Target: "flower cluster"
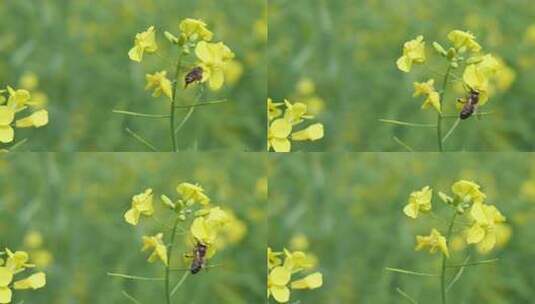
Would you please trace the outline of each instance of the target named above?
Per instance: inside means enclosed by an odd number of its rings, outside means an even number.
[[[268,113],[267,111],[268,121],[268,139],[267,143],[269,151],[271,149],[276,152],[291,152],[291,141],[314,141],[323,138],[324,134],[324,128],[322,123],[316,123],[308,126],[304,129],[298,131],[294,131],[295,126],[302,124],[306,120],[315,118],[307,112],[307,105],[299,102],[293,104],[286,100],[283,102],[274,102],[268,98],[267,103]],[[281,107],[285,107],[284,111]]]
[[[0,90],[0,143],[12,143],[15,137],[14,128],[26,128],[33,127],[37,128],[42,127],[48,124],[48,111],[42,108],[42,100],[33,100],[29,91],[24,89],[15,89],[9,86],[4,90]],[[16,119],[16,116],[20,113],[29,111],[31,113],[20,119]]]
[[[170,32],[166,31],[164,33],[166,40],[178,47],[177,71],[176,75],[177,79],[182,74],[182,57],[188,56],[193,49],[198,61],[193,66],[188,68],[186,73],[183,77],[185,86],[195,83],[203,83],[207,82],[209,87],[213,90],[217,90],[221,88],[224,82],[227,63],[231,62],[234,57],[234,53],[222,42],[212,43],[213,33],[207,28],[207,24],[200,20],[187,18],[183,20],[178,26],[180,33],[176,36]],[[156,38],[156,30],[154,26],[150,26],[146,31],[136,34],[133,46],[127,54],[132,61],[139,62],[143,60],[144,54],[152,54],[158,52],[159,48]],[[166,69],[154,73],[146,75],[146,90],[153,90],[153,96],[158,97],[164,95],[171,100],[174,100],[175,87],[179,80],[175,79],[172,81],[168,78]]]
[[[439,199],[449,207],[454,210],[455,216],[461,216],[465,217],[465,222],[469,224],[468,228],[463,230],[462,235],[467,244],[473,244],[477,245],[480,252],[486,253],[490,251],[495,247],[497,240],[497,233],[500,224],[505,222],[506,219],[496,207],[496,206],[486,203],[487,196],[481,189],[479,185],[471,181],[463,180],[459,180],[453,184],[451,188],[452,196],[442,192],[438,193]],[[413,219],[419,218],[423,214],[431,212],[432,206],[433,190],[427,186],[419,190],[411,193],[408,202],[403,211],[407,216]],[[426,236],[416,236],[417,243],[416,250],[428,249],[432,253],[440,251],[447,257],[449,257],[449,251],[448,246],[449,238],[454,238],[451,234],[452,230],[450,228],[446,237],[436,229],[432,229],[430,235]],[[455,217],[451,224],[452,228],[454,224]]]
[[[174,216],[175,227],[181,222],[191,220],[189,231],[190,240],[194,241],[196,245],[200,244],[206,248],[206,253],[205,260],[211,257],[215,254],[216,242],[220,233],[225,232],[226,224],[232,220],[237,221],[235,217],[231,217],[218,206],[214,206],[202,187],[198,184],[186,183],[181,183],[175,188],[178,196],[175,200],[164,194],[160,195],[161,204],[167,209],[173,211]],[[125,212],[124,217],[125,221],[134,226],[138,224],[141,218],[146,217],[152,217],[155,212],[154,203],[154,195],[152,189],[147,189],[143,192],[133,196],[130,208]],[[147,261],[152,262],[160,261],[167,266],[169,262],[169,256],[168,247],[164,241],[164,232],[158,232],[152,235],[146,235],[142,237],[143,243],[142,251],[149,251],[150,255]],[[172,235],[171,243],[174,243],[174,235]]]
[[[279,303],[285,303],[289,302],[290,296],[290,289],[315,289],[323,286],[323,275],[319,272],[311,273],[300,279],[292,281],[292,276],[299,272],[308,271],[315,267],[315,259],[301,251],[290,251],[284,248],[283,252],[275,252],[268,246],[267,253],[267,264],[268,268],[267,289],[267,294],[268,300],[271,296]]]
[[[439,42],[433,42],[432,45],[435,52],[448,61],[448,68],[445,77],[444,85],[448,85],[448,77],[456,77],[455,81],[460,81],[468,91],[474,91],[478,92],[479,96],[478,106],[484,105],[488,100],[491,89],[491,80],[498,78],[500,72],[509,70],[502,60],[490,54],[485,54],[482,49],[481,45],[476,41],[476,37],[472,33],[458,30],[453,30],[447,36],[450,46],[447,50]],[[424,37],[420,35],[416,38],[405,43],[403,47],[403,51],[402,55],[396,62],[398,69],[406,73],[410,72],[414,65],[424,64],[426,61],[426,47]],[[414,82],[414,98],[422,95],[426,97],[422,107],[423,109],[432,108],[442,114],[443,104],[440,93],[444,93],[445,87],[438,91],[433,87],[435,80],[432,78],[424,82]],[[460,98],[456,104],[459,111],[468,100]],[[454,70],[463,69],[462,76],[455,75]]]
[[[29,263],[29,254],[24,251],[17,251],[13,252],[6,247],[5,252],[0,252],[0,257],[7,256],[6,258],[0,258],[0,303],[11,303],[13,298],[13,290],[25,290],[30,289],[35,290],[44,287],[46,284],[46,276],[44,272],[38,272],[31,275],[26,278],[14,281],[14,277],[22,273],[28,269],[36,266]]]

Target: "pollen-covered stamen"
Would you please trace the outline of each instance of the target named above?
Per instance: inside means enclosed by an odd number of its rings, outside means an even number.
[[[200,67],[194,67],[185,77],[185,88],[189,87],[187,86],[195,82],[199,82],[202,80],[203,76],[203,69]]]

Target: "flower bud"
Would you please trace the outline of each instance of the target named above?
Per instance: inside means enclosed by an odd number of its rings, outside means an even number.
[[[445,57],[447,56],[447,53],[445,49],[437,42],[433,42],[433,48],[434,48],[436,52]]]

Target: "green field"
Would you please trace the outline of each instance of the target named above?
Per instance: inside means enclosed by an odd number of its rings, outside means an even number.
[[[123,215],[130,206],[131,197],[150,187],[157,193],[176,197],[175,187],[182,182],[198,182],[203,186],[213,203],[233,213],[241,224],[225,237],[223,245],[208,263],[210,267],[197,274],[188,276],[173,298],[173,303],[261,303],[265,296],[265,251],[267,228],[265,220],[266,192],[265,162],[260,154],[195,154],[183,153],[179,159],[170,154],[35,154],[19,153],[0,160],[0,185],[2,192],[0,199],[0,252],[6,248],[29,251],[31,260],[35,259],[39,269],[47,273],[47,283],[44,288],[33,291],[14,291],[13,303],[66,303],[137,303],[126,298],[123,291],[134,297],[141,303],[164,303],[164,282],[129,280],[108,276],[109,272],[156,278],[163,276],[164,268],[162,263],[149,264],[146,260],[149,254],[141,251],[141,236],[163,231],[166,240],[170,232],[166,227],[172,219],[158,197],[154,199],[155,219],[142,218],[139,225],[134,227],[124,222]],[[182,255],[188,253],[186,235],[176,237],[173,267],[185,269],[190,265],[182,261]],[[31,241],[25,240],[32,231],[41,234],[42,243],[34,249]],[[171,276],[174,285],[185,272],[178,271]],[[180,229],[188,230],[189,222],[185,222]]]
[[[214,33],[214,41],[222,41],[234,51],[238,67],[221,90],[215,92],[207,91],[200,101],[227,99],[225,103],[196,109],[177,137],[180,150],[218,150],[259,151],[265,148],[266,44],[266,3],[262,1],[248,1],[228,0],[220,1],[120,0],[116,1],[68,0],[35,1],[31,0],[6,0],[0,4],[0,87],[20,86],[20,78],[27,73],[34,73],[40,83],[34,91],[47,94],[50,119],[48,126],[37,130],[16,130],[16,141],[30,139],[19,149],[37,151],[148,151],[146,147],[126,132],[127,127],[144,138],[161,151],[170,151],[168,121],[126,116],[112,113],[113,109],[155,114],[169,114],[169,103],[163,98],[155,99],[145,90],[145,74],[164,69],[173,75],[176,56],[163,34],[164,29],[177,35],[180,21],[187,17],[203,19]],[[133,43],[136,34],[146,29],[153,24],[158,31],[157,38],[161,51],[160,56],[145,56],[143,64],[131,62],[127,54]],[[195,101],[196,87],[185,91],[179,90],[179,105],[189,105]],[[187,115],[188,109],[178,109],[176,123]]]
[[[469,250],[456,251],[458,245],[451,247],[449,264],[462,264],[468,254],[472,262],[498,258],[496,263],[466,267],[463,274],[448,294],[448,303],[487,303],[492,304],[519,303],[531,303],[535,294],[532,287],[535,279],[531,261],[535,250],[535,235],[532,226],[535,221],[535,155],[530,154],[520,157],[515,154],[442,154],[421,153],[414,155],[401,153],[357,154],[334,153],[305,155],[295,154],[285,157],[273,157],[270,161],[268,222],[269,222],[269,245],[278,249],[304,243],[295,241],[296,236],[305,236],[309,242],[305,251],[317,256],[318,266],[314,269],[323,273],[323,286],[319,289],[304,291],[292,291],[290,303],[411,303],[395,292],[398,287],[419,303],[440,303],[440,282],[438,278],[407,275],[385,271],[386,266],[432,274],[439,273],[441,265],[440,254],[431,255],[422,251],[414,251],[416,235],[427,235],[432,226],[444,232],[446,224],[440,219],[451,215],[437,196],[438,191],[448,192],[452,183],[460,179],[474,180],[481,185],[488,198],[488,202],[496,205],[506,217],[511,234],[500,238],[499,246],[489,253],[481,256],[471,245]],[[435,216],[427,215],[412,221],[402,211],[411,192],[427,185],[434,189],[433,208]],[[462,218],[455,227],[462,229]],[[450,270],[447,278],[454,275],[456,271]]]
[[[433,60],[432,42],[437,41],[446,46],[448,32],[456,29],[473,32],[485,51],[501,57],[514,74],[505,77],[502,90],[498,90],[480,110],[493,113],[479,119],[472,118],[462,123],[445,144],[445,151],[499,151],[508,150],[531,151],[534,146],[535,117],[531,108],[535,95],[532,84],[535,79],[535,23],[533,19],[535,8],[530,0],[489,1],[479,0],[428,1],[422,0],[394,1],[385,0],[367,1],[321,0],[315,1],[297,0],[293,1],[275,0],[270,2],[269,17],[269,95],[276,101],[286,98],[307,103],[325,125],[325,138],[317,142],[300,145],[296,150],[319,151],[405,151],[405,147],[395,142],[394,136],[416,151],[433,151],[437,150],[434,130],[399,126],[381,123],[378,119],[394,119],[416,123],[433,124],[436,120],[436,112],[419,110],[423,99],[412,97],[413,82],[434,78],[437,87],[447,66],[444,60]],[[419,34],[425,37],[429,64],[415,68],[408,75],[396,69],[396,60],[400,57],[404,42],[416,38]],[[453,103],[466,92],[448,90],[443,101],[448,105],[443,113],[447,115],[454,112]],[[315,83],[315,92],[304,94],[299,85],[304,79]],[[444,122],[446,131],[453,123],[453,118]]]

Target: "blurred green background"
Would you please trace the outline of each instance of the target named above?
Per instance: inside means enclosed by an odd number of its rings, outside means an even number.
[[[133,45],[135,34],[144,30],[150,25],[155,25],[158,31],[157,41],[164,53],[170,54],[169,45],[163,35],[164,29],[177,34],[179,22],[187,17],[203,19],[214,33],[214,41],[224,41],[235,53],[237,62],[222,91],[207,93],[206,100],[226,98],[228,103],[199,108],[181,131],[179,141],[180,150],[236,150],[260,151],[265,149],[266,48],[267,30],[265,1],[257,0],[250,1],[230,0],[213,1],[209,0],[176,1],[170,0],[76,0],[50,0],[44,1],[22,0],[4,0],[0,6],[0,86],[19,86],[21,77],[31,72],[39,79],[38,90],[47,95],[51,122],[44,129],[16,130],[16,139],[29,138],[23,149],[35,151],[146,151],[145,147],[125,132],[127,127],[135,131],[158,147],[160,151],[169,151],[168,121],[127,117],[111,113],[113,109],[168,114],[168,102],[162,98],[154,99],[144,90],[146,73],[167,69],[170,76],[175,68],[157,56],[146,56],[142,65],[129,60],[127,52]],[[190,91],[181,102],[188,105],[194,101],[195,89]],[[177,110],[178,120],[186,115],[187,110]]]
[[[58,153],[48,154],[16,153],[0,159],[0,248],[27,249],[31,257],[48,275],[47,286],[36,291],[15,291],[15,303],[74,303],[133,303],[122,295],[123,289],[143,303],[163,303],[163,282],[132,281],[107,276],[106,272],[117,272],[149,277],[162,277],[164,269],[161,263],[149,264],[146,260],[149,254],[141,251],[143,234],[152,234],[161,230],[154,220],[143,218],[136,228],[124,222],[123,214],[130,206],[131,197],[149,187],[156,193],[154,203],[159,221],[164,222],[169,214],[157,197],[163,193],[176,198],[175,188],[178,183],[187,181],[200,183],[214,203],[233,213],[241,224],[228,236],[226,244],[209,262],[214,267],[188,278],[174,297],[176,303],[259,303],[265,300],[265,250],[267,235],[266,216],[267,180],[265,174],[265,162],[262,155],[240,153],[232,154],[210,153],[196,154],[182,153],[179,157],[172,154],[137,153],[69,154]],[[25,240],[34,231],[42,236],[42,244],[30,250],[31,240]],[[179,235],[177,239],[175,262],[185,253],[185,243]],[[181,269],[189,265],[176,265]],[[174,280],[183,275],[179,272]]]
[[[396,136],[418,151],[436,151],[435,129],[410,128],[383,124],[377,120],[383,118],[425,123],[435,123],[436,115],[432,110],[424,111],[419,109],[423,99],[412,98],[413,82],[435,78],[436,85],[441,77],[417,67],[407,75],[396,68],[396,60],[401,56],[403,43],[423,34],[427,42],[427,58],[438,57],[431,53],[431,43],[436,40],[446,46],[448,32],[455,29],[467,30],[474,33],[485,51],[500,56],[512,70],[514,79],[502,79],[503,89],[493,96],[481,111],[493,111],[494,115],[464,121],[446,145],[446,150],[490,151],[533,150],[535,141],[535,114],[531,109],[535,94],[532,84],[535,80],[535,7],[532,0],[474,1],[455,0],[443,1],[409,0],[404,1],[384,0],[320,0],[316,1],[298,0],[274,0],[270,2],[268,55],[269,61],[269,96],[278,101],[284,98],[305,102],[325,125],[325,138],[314,143],[305,143],[297,149],[313,151],[346,150],[353,151],[405,151],[392,138]],[[458,96],[466,94],[450,90],[446,95],[446,103],[452,105]],[[445,62],[432,59],[434,69],[445,73]],[[313,82],[315,90],[301,84]],[[455,111],[451,106],[446,114]],[[453,120],[446,123],[449,127]]]
[[[411,192],[428,185],[434,189],[433,210],[439,217],[448,214],[436,193],[440,191],[450,192],[451,184],[461,178],[477,181],[488,196],[488,202],[496,205],[507,218],[507,223],[512,232],[508,237],[501,238],[501,245],[487,255],[481,255],[471,249],[472,261],[494,258],[501,259],[495,264],[467,267],[457,284],[450,290],[448,303],[483,303],[496,304],[533,302],[535,275],[531,266],[535,250],[535,154],[530,154],[520,157],[516,154],[430,153],[409,154],[405,153],[358,153],[354,154],[332,153],[316,153],[282,156],[270,156],[269,195],[269,244],[274,249],[291,248],[293,244],[303,244],[303,236],[307,237],[309,246],[306,251],[315,255],[319,262],[317,269],[323,273],[323,288],[306,291],[292,291],[291,303],[298,301],[302,303],[409,303],[394,291],[400,287],[420,303],[439,303],[440,293],[438,279],[403,275],[385,271],[385,267],[394,267],[429,273],[439,273],[441,256],[414,251],[415,235],[428,235],[432,226],[444,230],[444,223],[427,216],[413,222],[401,212]],[[450,262],[461,264],[467,251],[452,250]],[[454,238],[455,248],[462,248]]]

